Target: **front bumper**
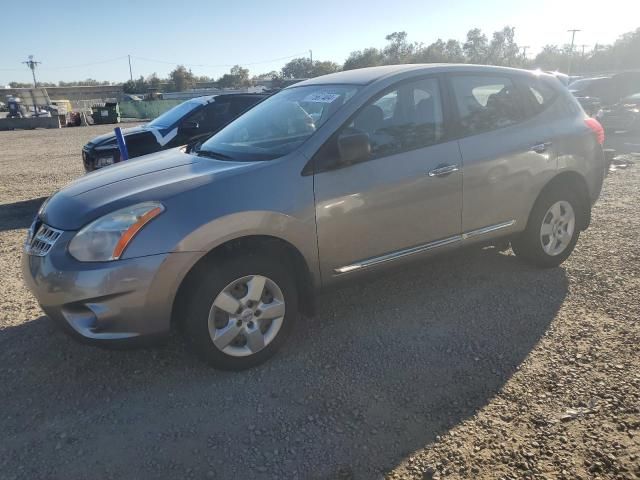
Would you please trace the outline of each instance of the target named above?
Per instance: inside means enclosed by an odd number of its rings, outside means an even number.
[[[54,248],[50,253],[42,257],[23,254],[22,263],[23,276],[27,285],[38,301],[45,313],[74,337],[89,343],[117,346],[121,345],[146,343],[150,340],[165,337],[170,331],[173,302],[181,281],[195,261],[194,253],[172,253],[98,263],[85,263],[76,261],[64,249]],[[67,231],[63,236],[71,235]]]

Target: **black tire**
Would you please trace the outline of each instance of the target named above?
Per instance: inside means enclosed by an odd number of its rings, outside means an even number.
[[[551,268],[559,266],[570,256],[578,240],[580,232],[580,214],[583,210],[582,200],[574,190],[567,188],[552,187],[542,193],[536,202],[529,217],[526,230],[510,241],[515,254],[528,264],[542,268]],[[562,252],[556,255],[549,255],[543,248],[540,235],[542,224],[549,209],[558,201],[564,201],[570,204],[575,214],[575,225],[572,236],[568,244]]]
[[[292,268],[280,258],[269,257],[250,253],[246,253],[227,258],[216,258],[198,273],[198,277],[191,283],[193,290],[187,301],[184,323],[186,337],[198,355],[205,361],[216,368],[226,370],[242,370],[256,366],[264,362],[274,355],[291,334],[298,316],[298,295]],[[238,357],[226,354],[214,344],[209,332],[209,314],[216,297],[230,284],[236,280],[250,275],[261,275],[276,283],[283,295],[285,304],[285,313],[281,327],[274,339],[262,349],[248,356]]]

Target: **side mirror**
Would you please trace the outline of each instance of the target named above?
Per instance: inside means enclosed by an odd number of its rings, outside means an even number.
[[[191,133],[196,132],[199,128],[199,123],[194,121],[184,121],[180,126],[180,130],[183,132],[187,133]]]
[[[361,132],[355,132],[351,131],[342,133],[338,138],[337,143],[341,162],[348,165],[364,161],[369,158],[371,151],[371,147],[368,134]]]
[[[200,141],[190,143],[186,145],[185,152],[188,153],[197,153],[200,149],[203,143],[203,140],[198,140]]]

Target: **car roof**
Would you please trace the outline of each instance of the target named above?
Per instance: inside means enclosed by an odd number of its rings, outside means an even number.
[[[381,79],[411,71],[429,73],[452,72],[489,73],[499,74],[500,73],[514,73],[552,76],[541,72],[533,72],[525,70],[506,67],[466,64],[455,64],[435,63],[433,64],[405,64],[368,67],[357,69],[338,72],[306,80],[287,87],[287,89],[311,85],[340,84],[366,85]]]

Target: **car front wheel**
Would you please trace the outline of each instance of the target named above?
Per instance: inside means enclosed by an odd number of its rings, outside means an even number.
[[[214,367],[229,370],[241,370],[255,366],[267,360],[279,349],[291,332],[297,316],[297,291],[289,270],[282,262],[249,254],[222,260],[201,274],[187,308],[186,332],[191,343],[202,358]]]

